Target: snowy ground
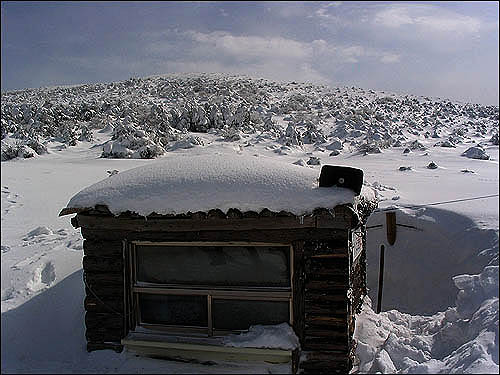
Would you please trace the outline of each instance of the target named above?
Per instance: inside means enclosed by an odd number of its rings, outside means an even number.
[[[305,164],[312,156],[319,157],[322,164],[354,166],[364,170],[366,185],[375,190],[380,200],[379,208],[396,207],[397,222],[418,228],[398,227],[396,244],[390,247],[385,241],[385,227],[368,229],[368,260],[367,273],[370,299],[366,298],[364,309],[357,321],[358,363],[354,371],[365,373],[465,373],[498,373],[498,221],[498,197],[424,207],[405,207],[494,194],[498,194],[498,145],[483,144],[490,160],[475,160],[460,155],[475,142],[484,142],[486,138],[471,138],[470,143],[460,143],[455,148],[433,147],[429,139],[426,149],[403,153],[404,147],[390,147],[379,153],[342,152],[337,156],[329,156],[331,151],[309,144],[281,147],[275,140],[244,133],[234,141],[221,141],[217,134],[195,133],[204,143],[188,149],[171,150],[162,157],[174,158],[184,155],[223,153],[229,158],[244,158],[256,155],[273,157],[287,163],[303,160],[304,168],[313,168],[319,174],[321,166]],[[187,373],[253,373],[290,371],[284,366],[232,364],[205,365],[140,358],[125,352],[118,354],[111,351],[85,352],[82,269],[82,239],[79,231],[72,227],[68,216],[60,218],[58,214],[72,196],[85,187],[108,177],[108,171],[121,171],[151,163],[148,159],[101,159],[102,144],[110,139],[111,133],[94,131],[94,140],[66,148],[57,142],[47,144],[49,153],[27,159],[18,158],[1,163],[1,266],[2,372],[81,372],[118,373],[122,372]],[[382,313],[375,314],[380,244],[385,244],[385,265]],[[385,213],[379,210],[370,217],[368,227],[385,223]],[[439,166],[436,170],[426,168],[432,160]],[[411,170],[400,171],[399,166],[412,166]]]

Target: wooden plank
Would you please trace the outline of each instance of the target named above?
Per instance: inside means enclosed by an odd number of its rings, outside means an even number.
[[[220,231],[197,231],[189,232],[185,231],[181,232],[134,232],[122,230],[90,229],[82,226],[81,232],[85,239],[104,240],[121,240],[125,238],[130,241],[138,240],[161,241],[236,241],[269,242],[288,243],[294,241],[316,239],[336,239],[347,242],[348,230],[303,228],[276,230],[252,230],[232,231],[228,230]]]
[[[255,247],[264,246],[268,247],[273,246],[284,246],[289,247],[290,243],[263,242],[241,241],[227,241],[223,242],[207,241],[202,242],[198,241],[146,241],[131,241],[132,244],[139,245],[162,246],[196,246],[200,247],[207,246],[257,246]]]
[[[386,222],[387,240],[390,246],[394,245],[396,238],[397,233],[396,218],[396,212],[386,212]]]
[[[128,349],[144,354],[151,355],[151,354],[168,358],[190,359],[201,361],[212,361],[216,360],[223,361],[263,361],[273,363],[286,363],[291,362],[292,352],[289,350],[273,349],[233,347],[213,345],[205,345],[160,341],[132,340],[125,338],[120,342]]]
[[[263,230],[280,229],[303,228],[318,228],[316,217],[305,217],[301,220],[296,217],[268,217],[235,219],[219,218],[201,220],[185,219],[177,219],[157,218],[144,220],[139,218],[135,219],[111,217],[99,217],[82,214],[78,214],[78,222],[80,226],[90,229],[125,230],[137,232],[158,231],[173,231],[180,232],[184,231],[227,230]],[[341,218],[331,218],[329,219],[322,219],[320,228],[348,230],[350,224]]]
[[[66,207],[61,210],[58,216],[64,216],[70,214],[78,213],[82,212],[87,211],[90,209],[88,208],[80,208]]]

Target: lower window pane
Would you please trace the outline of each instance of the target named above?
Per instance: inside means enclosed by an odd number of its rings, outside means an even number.
[[[207,296],[189,296],[167,295],[143,294],[139,294],[139,305],[142,323],[188,326],[203,327],[208,327]]]
[[[285,322],[289,322],[289,301],[265,301],[243,300],[234,300],[212,299],[212,312],[214,329],[227,330],[247,330],[250,326],[259,324],[264,325],[270,325],[279,324]]]

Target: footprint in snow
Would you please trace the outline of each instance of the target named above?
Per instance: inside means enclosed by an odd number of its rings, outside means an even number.
[[[27,282],[27,288],[33,291],[38,291],[52,285],[56,278],[55,266],[50,261],[42,265],[41,265],[34,270],[32,278]]]
[[[29,241],[29,240],[42,235],[49,235],[53,234],[52,230],[47,227],[43,226],[40,226],[36,228],[27,233],[25,237],[22,239],[25,241]]]
[[[79,251],[83,250],[83,243],[79,238],[68,241],[66,244],[66,247],[70,249]]]
[[[1,245],[1,253],[6,253],[12,249],[10,247],[5,245]]]
[[[1,302],[6,301],[13,298],[15,293],[15,291],[13,287],[10,287],[6,289],[2,289],[1,294]]]

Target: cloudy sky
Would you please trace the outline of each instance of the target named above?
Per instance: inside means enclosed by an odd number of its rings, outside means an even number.
[[[240,2],[32,2],[1,1],[1,90],[7,90],[63,84],[107,82],[151,75],[182,72],[220,72],[281,80],[292,80],[340,86],[355,86],[363,88],[446,98],[477,103],[499,105],[499,7],[498,2]]]

